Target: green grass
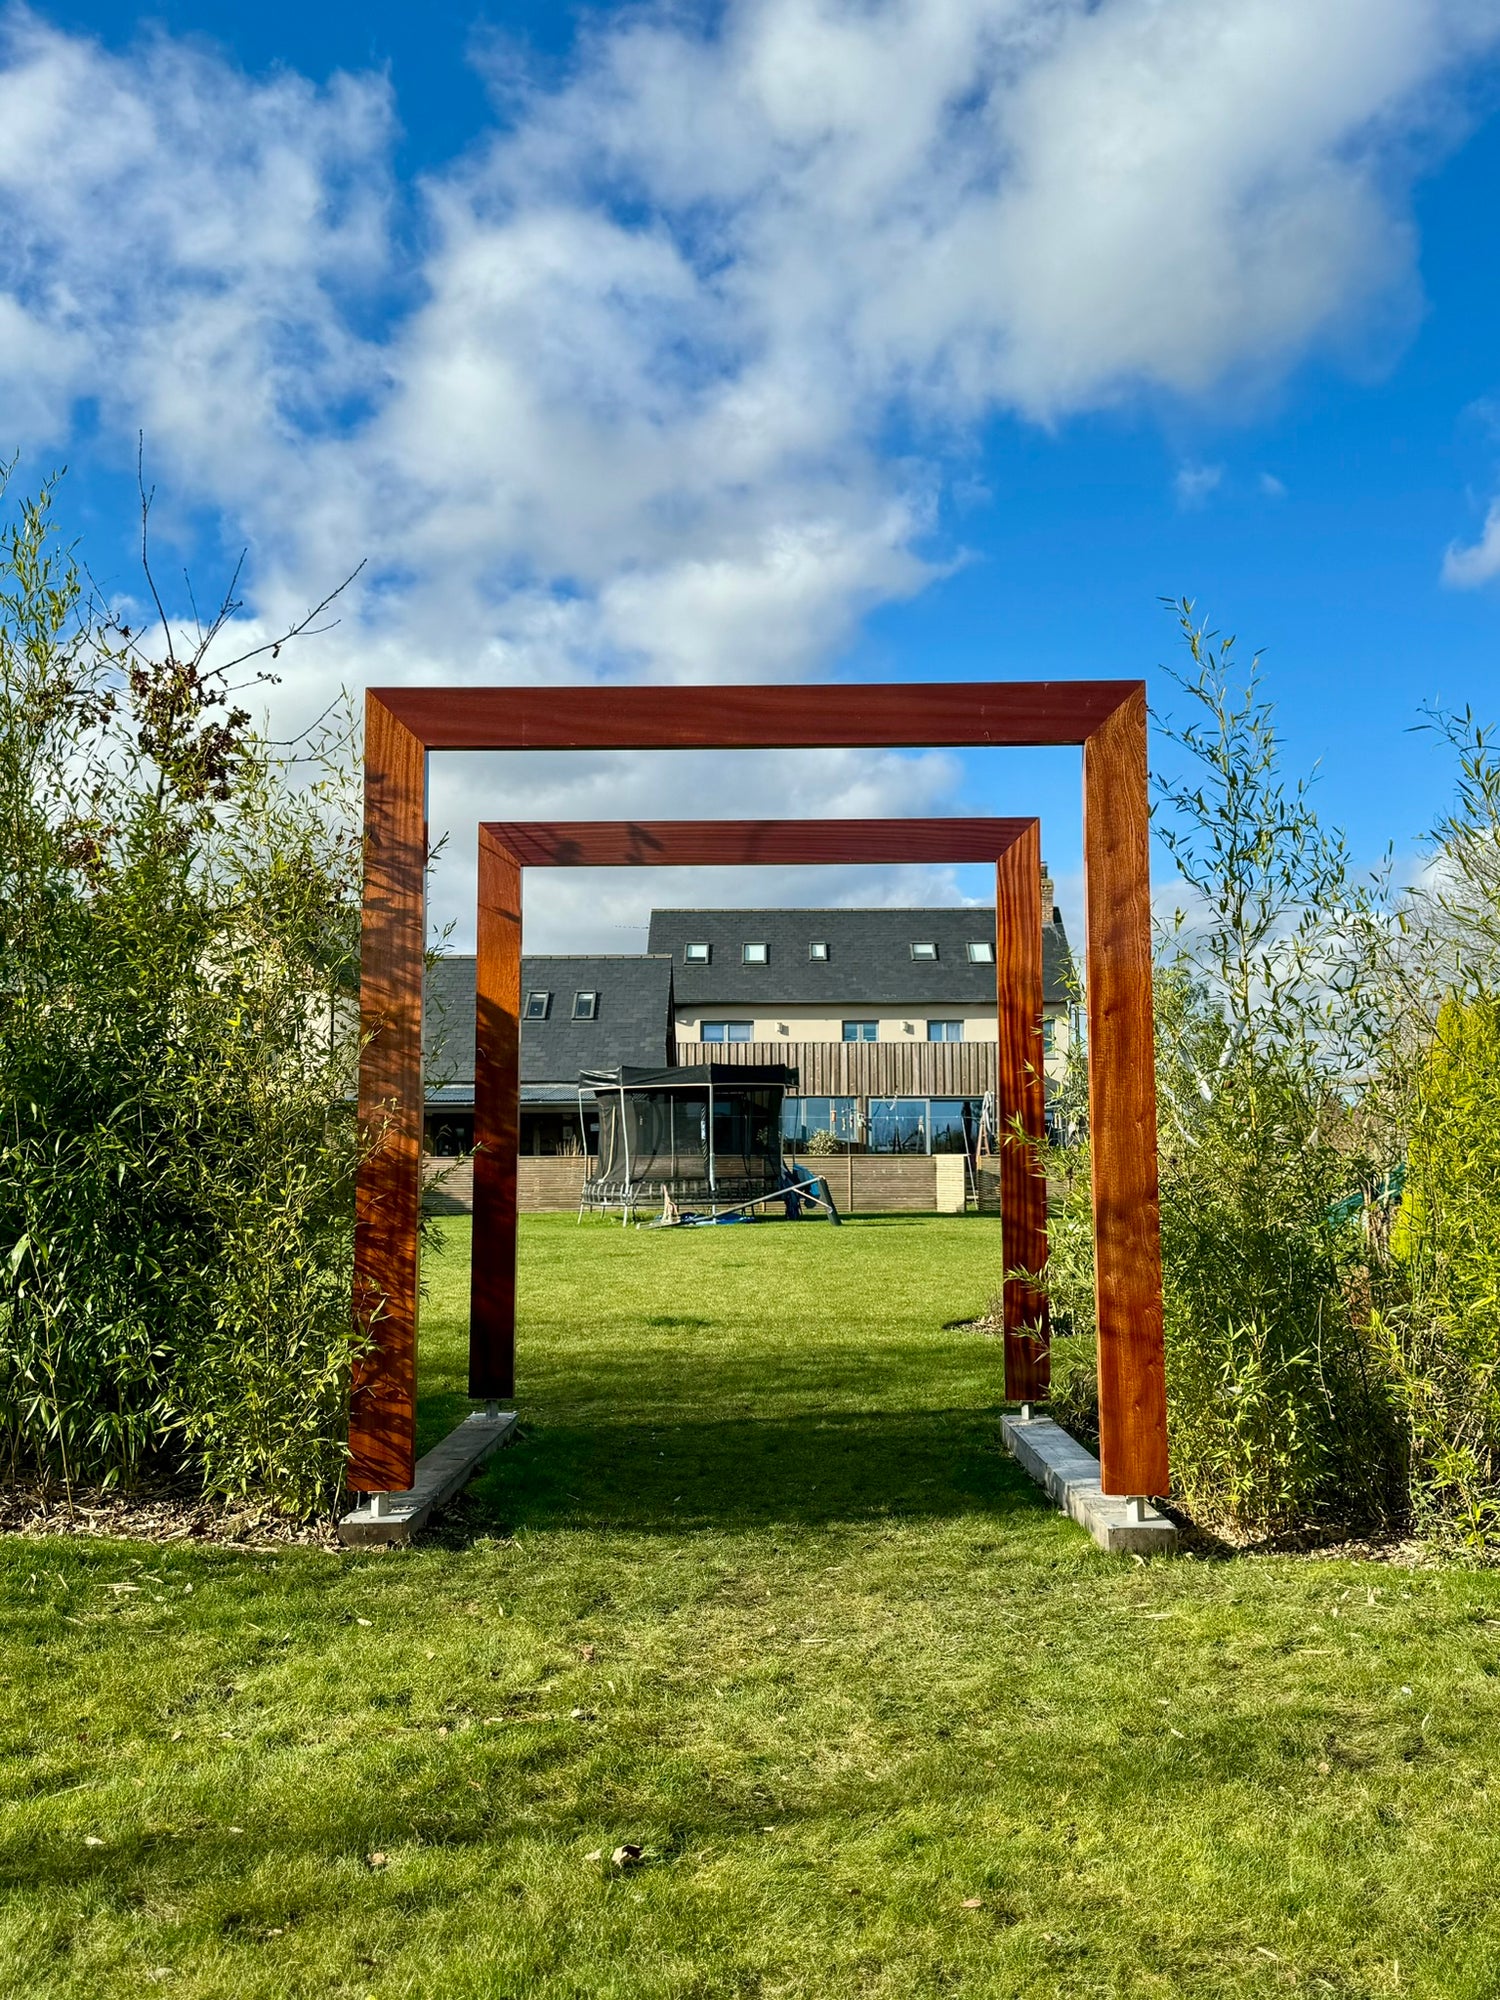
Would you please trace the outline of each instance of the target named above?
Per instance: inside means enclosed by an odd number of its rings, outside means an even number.
[[[525,1996],[525,2000],[841,1996],[1492,1995],[1500,1990],[1500,1577],[1285,1559],[1140,1563],[1107,1559],[1048,1509],[997,1448],[1000,1354],[993,1340],[943,1329],[993,1290],[993,1229],[972,1219],[910,1218],[656,1234],[542,1218],[524,1226],[521,1403],[527,1435],[489,1470],[441,1543],[387,1556],[145,1547],[64,1539],[1,1545],[0,1991],[9,1996]],[[429,1266],[424,1438],[462,1411],[463,1224]],[[627,1840],[645,1848],[642,1866],[619,1875],[608,1853]]]

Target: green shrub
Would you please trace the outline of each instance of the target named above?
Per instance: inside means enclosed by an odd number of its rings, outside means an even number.
[[[164,619],[154,655],[128,627],[84,615],[76,569],[54,539],[47,496],[25,507],[0,544],[0,1449],[11,1472],[72,1484],[189,1475],[212,1494],[265,1494],[298,1511],[327,1504],[341,1476],[344,1398],[354,1341],[349,1302],[356,1137],[348,1106],[353,1073],[359,852],[350,763],[336,739],[306,746],[295,770],[254,733],[229,684],[240,663],[211,664],[233,606],[185,647]]]
[[[1370,1282],[1356,1196],[1375,1170],[1349,1104],[1381,1026],[1350,940],[1356,908],[1342,839],[1321,827],[1305,782],[1287,786],[1271,709],[1260,688],[1257,662],[1237,685],[1232,645],[1196,625],[1186,603],[1176,608],[1192,666],[1173,678],[1188,704],[1188,719],[1161,732],[1184,756],[1179,774],[1158,784],[1160,834],[1191,897],[1160,945],[1156,1005],[1167,1377],[1175,1480],[1195,1510],[1261,1534],[1316,1520],[1365,1525],[1399,1505],[1396,1432],[1370,1321]]]
[[[1480,1546],[1500,1539],[1500,1000],[1482,993],[1465,1000],[1452,995],[1442,1007],[1415,1084],[1403,1211],[1392,1244],[1405,1291],[1380,1317],[1409,1435],[1411,1497],[1416,1514],[1427,1531]]]
[[[1188,907],[1158,935],[1155,995],[1165,1336],[1171,1459],[1176,1492],[1198,1516],[1263,1535],[1311,1522],[1360,1524],[1387,1518],[1400,1503],[1400,1449],[1381,1344],[1370,1327],[1371,1283],[1356,1194],[1373,1172],[1348,1089],[1379,1029],[1348,941],[1346,865],[1341,843],[1321,829],[1304,785],[1287,788],[1280,776],[1280,749],[1255,666],[1236,688],[1232,647],[1195,625],[1188,604],[1177,608],[1192,667],[1174,678],[1189,704],[1189,720],[1158,732],[1182,754],[1176,776],[1158,780],[1158,831],[1189,893]],[[1093,1419],[1093,1247],[1086,1144],[1053,1153],[1048,1286],[1057,1346],[1057,1404],[1086,1435]],[[1086,1054],[1074,1045],[1066,1099],[1081,1102]]]

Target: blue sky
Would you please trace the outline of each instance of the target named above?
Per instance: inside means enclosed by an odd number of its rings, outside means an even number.
[[[131,594],[130,464],[139,430],[158,486],[163,566],[211,583],[229,551],[249,548],[247,621],[276,621],[368,557],[337,632],[300,650],[276,699],[278,723],[312,714],[340,681],[1149,676],[1174,647],[1160,596],[1185,593],[1265,658],[1294,769],[1321,763],[1321,805],[1365,857],[1411,855],[1449,789],[1446,758],[1412,726],[1429,700],[1500,716],[1500,462],[1500,0],[766,0],[704,8],[210,5],[173,0],[148,12],[78,4],[0,14],[0,448],[21,451],[23,482],[66,459],[66,511],[107,588]],[[1076,756],[455,762],[438,775],[434,812],[455,830],[436,901],[464,935],[472,820],[481,813],[1036,811],[1070,905],[1078,861]],[[537,945],[629,949],[648,900],[902,900],[984,893],[977,877],[853,871],[837,875],[552,882],[530,910]]]

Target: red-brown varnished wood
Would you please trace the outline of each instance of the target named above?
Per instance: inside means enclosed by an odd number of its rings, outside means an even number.
[[[365,862],[361,979],[362,1050],[359,1082],[359,1117],[367,1148],[359,1175],[356,1206],[354,1307],[358,1323],[371,1334],[372,1345],[355,1369],[351,1392],[348,1484],[358,1492],[405,1490],[414,1476],[416,1335],[422,1122],[422,1019],[424,967],[425,755],[422,743],[372,694],[367,697],[365,733]]]
[[[469,1395],[484,1400],[513,1397],[517,1267],[517,1179],[522,923],[522,867],[488,827],[480,827],[476,956],[476,1015]]]
[[[421,1096],[422,882],[425,854],[423,749],[706,748],[1084,744],[1090,1041],[1104,1482],[1107,1492],[1162,1493],[1167,1478],[1151,1031],[1144,690],[1139,682],[1062,682],[714,688],[710,699],[686,706],[677,688],[390,689],[372,691],[370,699],[364,1018],[373,1037],[361,1070],[361,1116],[380,1140],[361,1178],[355,1304],[376,1342],[357,1375],[351,1421],[352,1485],[376,1491],[410,1479],[413,1424]],[[626,861],[659,860],[638,842]]]
[[[1158,1195],[1152,977],[1146,710],[1144,688],[1137,688],[1090,736],[1084,747],[1084,832],[1086,879],[1086,946],[1090,1116],[1096,1269],[1102,1484],[1106,1494],[1164,1495],[1169,1491]]]
[[[1047,1259],[1046,1179],[1041,1150],[1045,1133],[1041,868],[1039,825],[1034,819],[998,861],[996,897],[997,1037],[997,1114],[1002,1241],[1005,1270],[1003,1297],[1006,1397],[1028,1401],[1045,1395],[1050,1379],[1046,1294],[1042,1286],[1013,1275],[1018,1270],[1041,1275]]]
[[[877,820],[486,823],[482,829],[526,867],[577,867],[696,865],[775,865],[994,861],[1036,821],[1018,818],[939,818],[906,820]]]
[[[378,695],[430,749],[534,749],[927,746],[1027,746],[1081,743],[1127,696],[1134,682],[1080,681],[715,686],[697,699],[680,687],[385,688]]]

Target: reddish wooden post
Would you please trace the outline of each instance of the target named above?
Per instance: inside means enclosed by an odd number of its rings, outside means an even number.
[[[1046,1179],[1040,1149],[1045,1133],[1040,827],[1033,819],[997,860],[996,961],[998,1012],[996,1099],[1002,1229],[1005,1392],[1008,1399],[1027,1401],[1045,1395],[1050,1379],[1046,1290],[1011,1274],[1018,1269],[1040,1274],[1047,1259]]]
[[[400,1491],[411,1487],[414,1474],[416,1337],[423,1111],[422,1035],[425,929],[425,750],[420,740],[371,692],[365,703],[365,859],[361,975],[361,1052],[358,1103],[360,1125],[369,1149],[359,1171],[356,1201],[354,1308],[358,1324],[372,1336],[372,1346],[355,1368],[351,1389],[348,1485],[358,1492]]]
[[[479,835],[476,960],[475,1119],[469,1382],[470,1397],[488,1400],[513,1397],[517,1267],[517,1160],[519,1140],[519,1077],[522,909],[522,866],[485,825]]]
[[[366,879],[360,1114],[373,1148],[359,1178],[354,1309],[373,1341],[352,1385],[350,1484],[360,1491],[390,1490],[409,1484],[413,1466],[418,1225],[420,1206],[425,751],[538,750],[1084,745],[1091,1078],[1103,1480],[1107,1493],[1159,1494],[1167,1488],[1167,1464],[1155,1144],[1144,686],[1122,680],[861,686],[853,703],[847,687],[718,686],[713,702],[685,710],[675,688],[403,688],[372,690],[367,698]],[[834,858],[821,841],[793,855],[794,834],[760,822],[743,860]],[[909,848],[892,832],[888,859],[934,858],[951,833],[929,822]],[[643,826],[633,828],[633,860],[666,861]],[[580,852],[553,852],[553,865],[585,865]],[[836,838],[864,840],[862,823],[848,822]],[[1005,836],[991,833],[983,854],[993,859]],[[524,864],[542,860],[511,844],[507,850]],[[711,844],[699,828],[689,844]]]
[[[1146,700],[1138,685],[1086,737],[1083,750],[1089,1096],[1095,1245],[1102,1487],[1109,1494],[1160,1496],[1168,1491],[1153,1021]]]

